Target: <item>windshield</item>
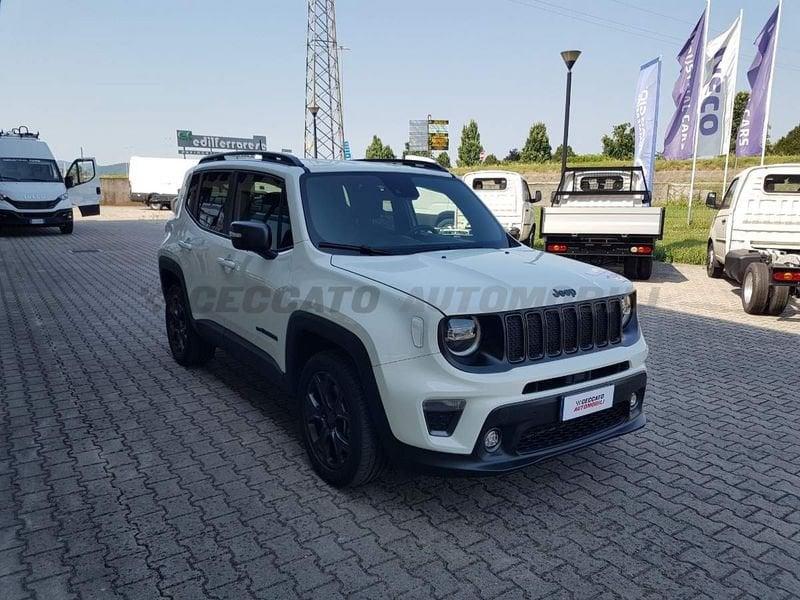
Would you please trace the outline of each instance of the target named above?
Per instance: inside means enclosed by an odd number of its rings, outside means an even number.
[[[305,216],[312,242],[327,251],[404,254],[434,250],[472,248],[506,248],[511,244],[506,233],[479,199],[462,183],[454,178],[403,173],[352,173],[348,174],[319,174],[307,176],[304,197]]]
[[[46,159],[10,158],[0,158],[0,181],[46,182],[62,182],[60,172],[55,161]]]

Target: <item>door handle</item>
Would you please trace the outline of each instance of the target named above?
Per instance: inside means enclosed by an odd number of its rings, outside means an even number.
[[[183,240],[179,240],[178,243],[179,247],[186,250],[190,251],[193,249],[193,245],[187,241]]]
[[[218,263],[223,269],[233,270],[237,269],[238,263],[229,259],[220,257],[216,259]]]

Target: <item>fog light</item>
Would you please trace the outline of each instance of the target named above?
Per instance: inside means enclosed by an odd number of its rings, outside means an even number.
[[[498,429],[494,428],[486,432],[484,439],[484,445],[485,449],[489,452],[493,452],[499,448],[501,443],[501,433]]]
[[[638,395],[635,393],[633,393],[630,398],[630,406],[631,408],[635,408],[637,406],[638,402]]]

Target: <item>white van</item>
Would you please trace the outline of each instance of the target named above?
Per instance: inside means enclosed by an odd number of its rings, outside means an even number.
[[[0,132],[0,226],[12,225],[58,227],[65,235],[73,232],[73,206],[77,206],[83,216],[99,215],[100,188],[94,181],[96,177],[96,164],[94,158],[83,158],[73,161],[64,178],[47,144],[39,138],[39,134],[30,132],[27,127],[22,126],[9,132]]]
[[[535,218],[535,211],[532,203],[541,201],[541,193],[537,191],[532,198],[527,182],[519,173],[500,170],[486,170],[464,174],[463,180],[484,203],[513,238],[532,246],[536,231]]]
[[[152,209],[171,208],[172,202],[176,197],[188,170],[198,164],[199,159],[170,158],[163,158],[134,156],[130,158],[129,169],[129,179],[131,190],[131,200],[135,202],[141,202]]]

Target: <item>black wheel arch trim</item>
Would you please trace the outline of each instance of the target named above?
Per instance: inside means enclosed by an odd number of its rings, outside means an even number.
[[[390,456],[396,455],[399,450],[399,442],[392,433],[376,381],[369,354],[363,342],[351,331],[336,323],[319,315],[303,311],[296,311],[290,316],[286,337],[286,372],[285,376],[290,394],[296,395],[300,376],[303,366],[300,361],[302,344],[306,333],[321,337],[332,345],[342,349],[351,359],[358,373],[364,389],[367,406],[373,424],[378,432],[381,443]]]

